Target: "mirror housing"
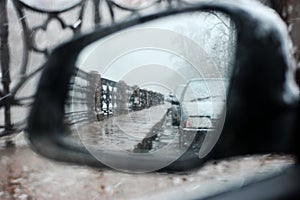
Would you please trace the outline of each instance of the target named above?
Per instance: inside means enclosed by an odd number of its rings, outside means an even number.
[[[72,76],[77,57],[82,49],[93,42],[123,29],[155,19],[180,13],[198,11],[219,11],[228,15],[236,23],[237,33],[236,54],[234,60],[234,66],[229,86],[227,101],[227,113],[223,130],[216,144],[204,143],[204,148],[201,152],[201,158],[181,158],[161,170],[168,171],[178,171],[192,169],[201,166],[206,160],[246,154],[274,153],[296,153],[295,137],[297,137],[296,128],[299,119],[297,111],[299,107],[299,94],[293,79],[293,74],[295,67],[292,56],[291,45],[286,27],[277,15],[268,8],[259,5],[255,10],[251,8],[251,2],[245,1],[229,1],[219,2],[204,1],[199,4],[188,6],[171,7],[158,13],[138,17],[106,27],[101,27],[91,33],[76,38],[56,48],[51,54],[43,72],[28,121],[28,136],[33,149],[37,152],[47,157],[55,160],[104,168],[108,167],[97,160],[83,146],[73,143],[68,139],[64,122],[64,106],[68,92],[68,85]],[[142,162],[148,162],[150,166],[152,162],[159,162],[159,160],[140,160],[133,157],[121,157],[115,153],[108,153],[104,155],[120,161],[125,160],[130,160],[132,165],[137,165]]]

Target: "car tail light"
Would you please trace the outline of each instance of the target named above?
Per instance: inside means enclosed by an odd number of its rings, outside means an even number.
[[[212,128],[212,122],[210,118],[208,117],[188,117],[186,121],[185,126],[187,128]]]

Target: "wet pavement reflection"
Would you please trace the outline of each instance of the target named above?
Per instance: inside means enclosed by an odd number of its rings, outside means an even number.
[[[181,132],[179,126],[172,125],[172,114],[167,104],[156,106],[151,108],[133,112],[123,115],[110,117],[100,121],[81,124],[78,124],[72,127],[76,135],[87,149],[94,149],[108,151],[112,150],[115,151],[124,151],[138,153],[156,153],[161,150],[161,154],[170,155],[180,155],[185,152],[189,148],[193,150],[189,152],[197,156],[198,153],[201,146],[202,141],[192,142],[193,136],[191,140],[184,144],[182,144],[181,137]],[[196,133],[200,135],[204,133]]]
[[[76,125],[72,128],[80,137],[81,141],[87,146],[105,150],[116,149],[134,152],[143,151],[154,152],[168,145],[172,145],[175,149],[179,150],[179,130],[177,126],[172,126],[170,113],[168,114],[168,105],[161,105],[159,106],[153,107],[139,111],[131,112],[126,115],[115,116],[107,118],[102,121]]]

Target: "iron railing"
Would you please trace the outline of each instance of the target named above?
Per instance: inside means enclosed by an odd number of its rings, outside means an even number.
[[[69,96],[65,106],[66,114],[66,122],[72,125],[73,124],[89,121],[93,121],[97,120],[100,121],[106,118],[113,116],[128,114],[130,112],[145,109],[165,103],[164,102],[164,95],[160,93],[139,88],[138,86],[129,86],[123,81],[116,82],[105,78],[101,78],[100,74],[94,71],[90,73],[85,72],[77,68],[70,84]]]
[[[23,89],[30,85],[36,84],[36,80],[43,68],[43,64],[49,55],[52,48],[62,42],[70,38],[87,30],[91,30],[95,25],[99,26],[137,15],[145,10],[171,6],[174,4],[193,2],[188,0],[142,0],[138,1],[122,0],[71,0],[57,1],[59,0],[47,1],[15,0],[0,0],[0,13],[0,60],[1,67],[0,76],[1,80],[0,91],[0,137],[22,131],[25,126],[26,120],[26,114],[24,113],[23,119],[18,121],[14,117],[14,109],[30,107],[34,97],[34,89],[29,90]],[[56,22],[58,26],[56,29],[48,31],[48,27],[52,26],[52,22]],[[62,37],[58,32],[71,32],[68,37]],[[107,100],[104,94],[101,101],[104,105]],[[103,110],[105,113],[109,113],[109,108]],[[12,28],[17,26],[20,28],[12,31]],[[141,94],[145,96],[145,91],[141,90]],[[44,39],[40,36],[44,34]],[[141,106],[146,106],[144,102]],[[56,40],[53,42],[49,41]]]

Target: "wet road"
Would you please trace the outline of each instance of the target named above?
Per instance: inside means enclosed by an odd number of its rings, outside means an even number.
[[[178,147],[178,128],[171,125],[170,117],[167,113],[168,109],[168,105],[162,105],[153,107],[139,111],[127,113],[127,115],[115,116],[105,119],[103,121],[81,124],[72,127],[74,133],[78,135],[83,144],[87,146],[94,147],[105,150],[118,150],[133,151],[138,148],[138,144],[142,142],[145,138],[146,139],[152,142],[144,145],[142,148],[155,151],[156,150],[170,144]]]

